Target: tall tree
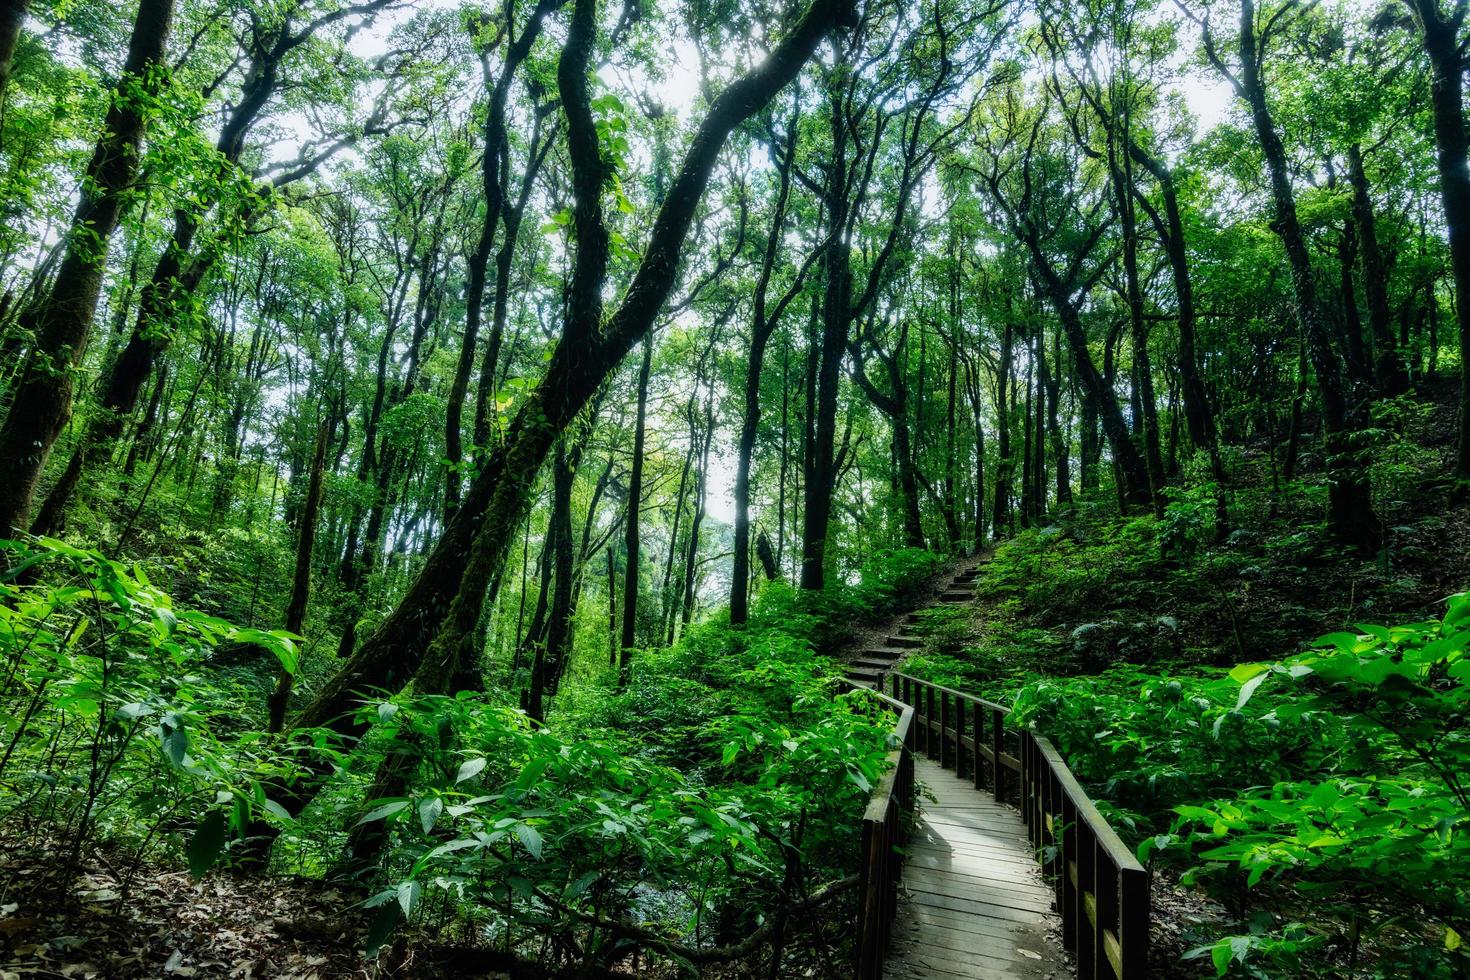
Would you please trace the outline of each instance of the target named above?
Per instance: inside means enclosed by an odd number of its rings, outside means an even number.
[[[166,83],[165,51],[174,11],[173,0],[140,0],[123,68],[81,185],[80,197],[67,234],[62,259],[46,295],[25,318],[35,337],[0,434],[0,534],[26,528],[36,485],[55,440],[70,417],[76,371],[87,348],[107,262],[110,240],[121,218],[135,180],[148,118]]]
[[[573,215],[577,245],[563,331],[541,378],[468,488],[461,505],[399,604],[297,718],[297,725],[327,725],[351,737],[363,730],[348,710],[358,690],[399,687],[413,678],[417,691],[440,691],[452,677],[466,640],[471,636],[487,586],[499,568],[528,507],[531,487],[553,443],[623,356],[649,330],[675,283],[682,247],[719,154],[730,132],[762,109],[799,72],[834,26],[853,23],[853,7],[845,0],[816,0],[764,60],[716,95],[688,147],[620,306],[604,320],[602,302],[609,241],[601,204],[607,175],[590,106],[587,72],[597,35],[596,0],[576,0],[559,64],[558,78],[576,194]],[[314,787],[304,784],[288,795],[293,806],[303,806]]]
[[[1297,315],[1317,384],[1329,467],[1329,529],[1338,537],[1366,553],[1375,552],[1382,544],[1382,528],[1372,508],[1371,488],[1365,468],[1359,431],[1363,426],[1361,399],[1348,388],[1340,353],[1336,350],[1319,297],[1304,233],[1296,209],[1285,148],[1270,111],[1263,64],[1274,32],[1280,29],[1283,19],[1274,16],[1259,26],[1254,0],[1240,0],[1238,34],[1236,40],[1237,71],[1226,65],[1216,45],[1208,20],[1201,21],[1207,57],[1249,108],[1252,124],[1265,159],[1275,217],[1273,226],[1286,251]]]

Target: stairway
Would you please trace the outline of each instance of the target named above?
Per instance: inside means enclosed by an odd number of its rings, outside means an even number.
[[[847,661],[846,678],[855,684],[871,688],[876,686],[878,679],[902,660],[924,646],[915,626],[922,620],[919,612],[910,612],[879,641],[864,646]],[[938,601],[942,603],[968,603],[974,600],[974,584],[986,559],[982,558],[965,563],[938,592]]]

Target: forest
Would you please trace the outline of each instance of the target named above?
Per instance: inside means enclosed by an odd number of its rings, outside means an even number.
[[[1467,978],[1470,974],[1470,163],[1464,86],[1470,59],[1468,0],[0,0],[0,977],[758,977]]]

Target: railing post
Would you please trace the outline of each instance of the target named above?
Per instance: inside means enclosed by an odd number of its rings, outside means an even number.
[[[951,714],[950,702],[952,697],[946,692],[940,691],[938,695],[939,703],[940,742],[939,762],[942,768],[950,768],[952,761],[950,742]]]
[[[915,789],[914,742],[915,738],[914,727],[911,723],[906,733],[904,745],[900,757],[899,784],[900,799],[906,815],[911,816],[915,808]]]
[[[1119,924],[1118,933],[1121,950],[1122,970],[1120,980],[1140,980],[1148,975],[1149,925],[1151,914],[1151,899],[1149,877],[1146,870],[1130,868],[1119,871]]]
[[[937,740],[934,736],[933,722],[936,716],[936,692],[933,685],[925,684],[924,691],[924,696],[926,704],[926,721],[925,725],[926,737],[926,755],[932,759],[941,754],[942,736]]]
[[[857,939],[857,976],[863,980],[879,980],[881,976],[882,954],[882,933],[879,919],[881,887],[882,883],[874,880],[874,872],[882,866],[875,861],[875,849],[882,846],[881,827],[876,828],[872,822],[865,819],[862,826]]]
[[[1075,806],[1071,798],[1064,795],[1061,809],[1063,822],[1059,857],[1060,873],[1057,879],[1057,906],[1062,918],[1063,946],[1068,949],[1075,949],[1077,924],[1075,912],[1078,906],[1078,892],[1076,874],[1079,829]]]
[[[1073,912],[1076,923],[1076,942],[1077,980],[1093,980],[1107,977],[1111,970],[1099,971],[1098,957],[1106,958],[1102,945],[1101,910],[1098,905],[1099,867],[1107,859],[1099,853],[1099,845],[1090,828],[1079,828],[1077,855],[1077,897]],[[1094,916],[1089,916],[1087,912],[1089,895],[1093,900]]]
[[[1027,732],[1023,731],[1020,734],[1019,757],[1020,764],[1019,781],[1019,805],[1029,841],[1034,848],[1036,842],[1032,808],[1030,804],[1030,780],[1032,743]]]
[[[954,742],[954,765],[956,776],[962,779],[966,777],[968,760],[963,743],[965,735],[968,700],[957,695],[955,699],[953,715],[955,733]]]
[[[999,710],[991,707],[991,739],[994,762],[993,766],[994,784],[994,795],[996,800],[1003,802],[1005,797],[1005,785],[1007,781],[1005,774],[1005,767],[1001,757],[1004,751],[1004,721],[1003,716]]]
[[[972,702],[971,707],[971,733],[972,737],[971,776],[976,790],[982,790],[984,786],[984,779],[982,746],[984,739],[984,707],[978,702]]]

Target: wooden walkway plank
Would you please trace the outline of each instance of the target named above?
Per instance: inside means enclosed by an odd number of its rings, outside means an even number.
[[[1068,960],[1049,931],[1055,932],[1060,923],[1053,909],[1054,891],[1044,883],[1018,812],[987,797],[934,761],[917,757],[916,775],[934,799],[925,796],[908,846],[902,876],[903,897],[884,976],[906,980],[988,980],[1061,978],[1070,974]]]

